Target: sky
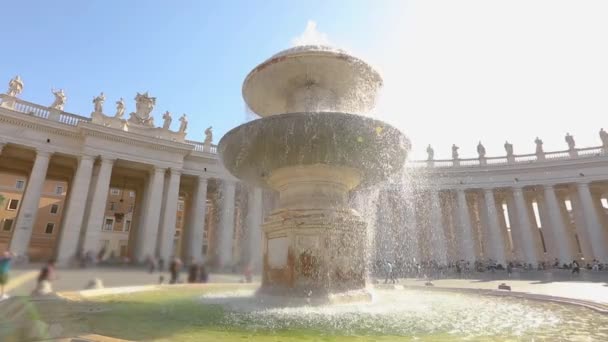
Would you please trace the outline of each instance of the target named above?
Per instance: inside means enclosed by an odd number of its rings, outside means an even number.
[[[204,141],[204,129],[213,125],[215,143],[226,131],[248,120],[240,87],[248,72],[271,55],[296,43],[319,41],[343,48],[366,60],[381,72],[385,86],[374,115],[400,128],[412,141],[411,159],[425,159],[427,144],[434,146],[436,158],[450,158],[452,143],[459,145],[461,157],[476,157],[476,144],[482,140],[488,156],[504,155],[503,145],[506,139],[514,145],[515,153],[533,153],[536,135],[545,141],[545,150],[566,150],[565,132],[572,133],[579,147],[600,145],[598,130],[608,124],[608,1],[515,0],[505,1],[483,0],[442,1],[434,0],[312,0],[140,1],[22,0],[3,3],[2,20],[5,28],[0,56],[0,82],[7,82],[15,75],[20,74],[25,84],[21,98],[32,102],[51,105],[53,98],[50,88],[63,88],[67,96],[66,111],[86,116],[93,110],[92,98],[102,91],[106,94],[105,112],[113,113],[116,99],[124,97],[128,113],[134,110],[136,93],[147,91],[158,100],[153,114],[157,125],[162,125],[162,113],[168,109],[174,116],[172,128],[177,131],[179,115],[186,113],[189,118],[188,139]]]

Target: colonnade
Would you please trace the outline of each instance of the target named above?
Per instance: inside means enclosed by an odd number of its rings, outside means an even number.
[[[428,240],[419,248],[431,250],[428,256],[442,265],[447,261],[465,260],[471,262],[492,259],[503,265],[510,260],[535,265],[541,262],[553,263],[556,258],[562,264],[577,260],[590,263],[594,259],[608,263],[608,221],[606,211],[602,203],[603,194],[602,184],[582,181],[568,183],[533,185],[516,185],[508,187],[492,188],[420,189],[421,193],[427,192],[429,196],[416,196],[414,201],[416,209],[429,215],[428,219],[434,238]],[[424,229],[418,221],[414,222],[418,229]],[[452,242],[457,248],[447,248]]]
[[[94,256],[98,252],[112,175],[117,159],[110,156],[82,155],[73,157],[77,159],[77,166],[69,182],[65,210],[55,251],[56,260],[60,263],[66,263],[79,253],[92,252]],[[179,168],[148,165],[143,175],[144,183],[141,205],[134,215],[138,217],[138,221],[132,253],[133,260],[140,262],[152,256],[167,260],[174,254],[173,245],[176,228],[176,215],[181,183],[184,176]],[[19,255],[27,255],[28,248],[42,193],[42,189],[53,154],[52,150],[36,149],[34,161],[18,212],[9,245],[10,250]],[[184,241],[184,247],[187,255],[199,261],[204,259],[202,247],[204,236],[209,179],[203,172],[197,175],[190,174],[186,176],[195,179],[191,188],[191,209],[186,217]],[[221,192],[219,208],[220,213],[215,260],[217,267],[228,267],[233,264],[232,254],[235,226],[235,200],[236,182],[231,179],[213,179],[221,185]],[[247,260],[261,262],[261,244],[262,198],[260,189],[248,189],[246,230],[248,238],[245,245]],[[0,143],[0,154],[5,145]]]

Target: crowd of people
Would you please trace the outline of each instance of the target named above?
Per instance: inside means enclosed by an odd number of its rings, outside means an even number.
[[[445,264],[441,264],[433,260],[418,262],[403,259],[389,260],[377,260],[372,264],[371,273],[379,278],[384,277],[386,283],[395,283],[397,278],[424,277],[465,277],[474,273],[504,271],[509,275],[516,271],[528,272],[533,271],[566,270],[573,274],[580,274],[581,269],[594,272],[608,271],[608,264],[602,263],[596,259],[583,265],[580,261],[574,260],[568,263],[562,263],[557,258],[551,263],[543,261],[534,264],[515,261],[509,261],[504,265],[492,259],[482,260],[478,260],[473,262],[462,260],[455,261]]]

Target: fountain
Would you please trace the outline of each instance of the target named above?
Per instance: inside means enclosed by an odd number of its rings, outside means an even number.
[[[363,115],[374,107],[377,92],[382,85],[382,78],[369,64],[343,51],[323,46],[310,45],[291,48],[276,54],[252,70],[244,81],[243,96],[250,109],[262,117],[232,129],[220,141],[218,150],[225,166],[233,175],[247,183],[272,188],[280,194],[278,208],[267,217],[263,225],[263,274],[260,292],[322,302],[332,302],[370,298],[366,289],[367,235],[365,222],[356,211],[348,207],[349,192],[355,188],[374,184],[401,170],[410,146],[408,139],[397,129],[383,122]]]

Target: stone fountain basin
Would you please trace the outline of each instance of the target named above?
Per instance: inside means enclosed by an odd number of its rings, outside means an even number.
[[[332,166],[355,169],[359,171],[362,185],[367,185],[379,182],[402,168],[410,148],[409,140],[399,130],[384,122],[367,117],[352,114],[333,112],[332,113],[294,113],[277,115],[255,120],[234,128],[221,138],[218,147],[218,152],[225,167],[236,177],[256,186],[267,186],[270,175],[276,170],[296,166],[319,165]]]
[[[374,107],[377,93],[382,85],[382,78],[370,65],[357,58],[342,51],[321,46],[312,45],[288,49],[277,54],[259,65],[249,73],[244,82],[242,91],[244,99],[251,110],[263,117],[288,113],[316,111],[331,111],[353,113],[365,113]]]

